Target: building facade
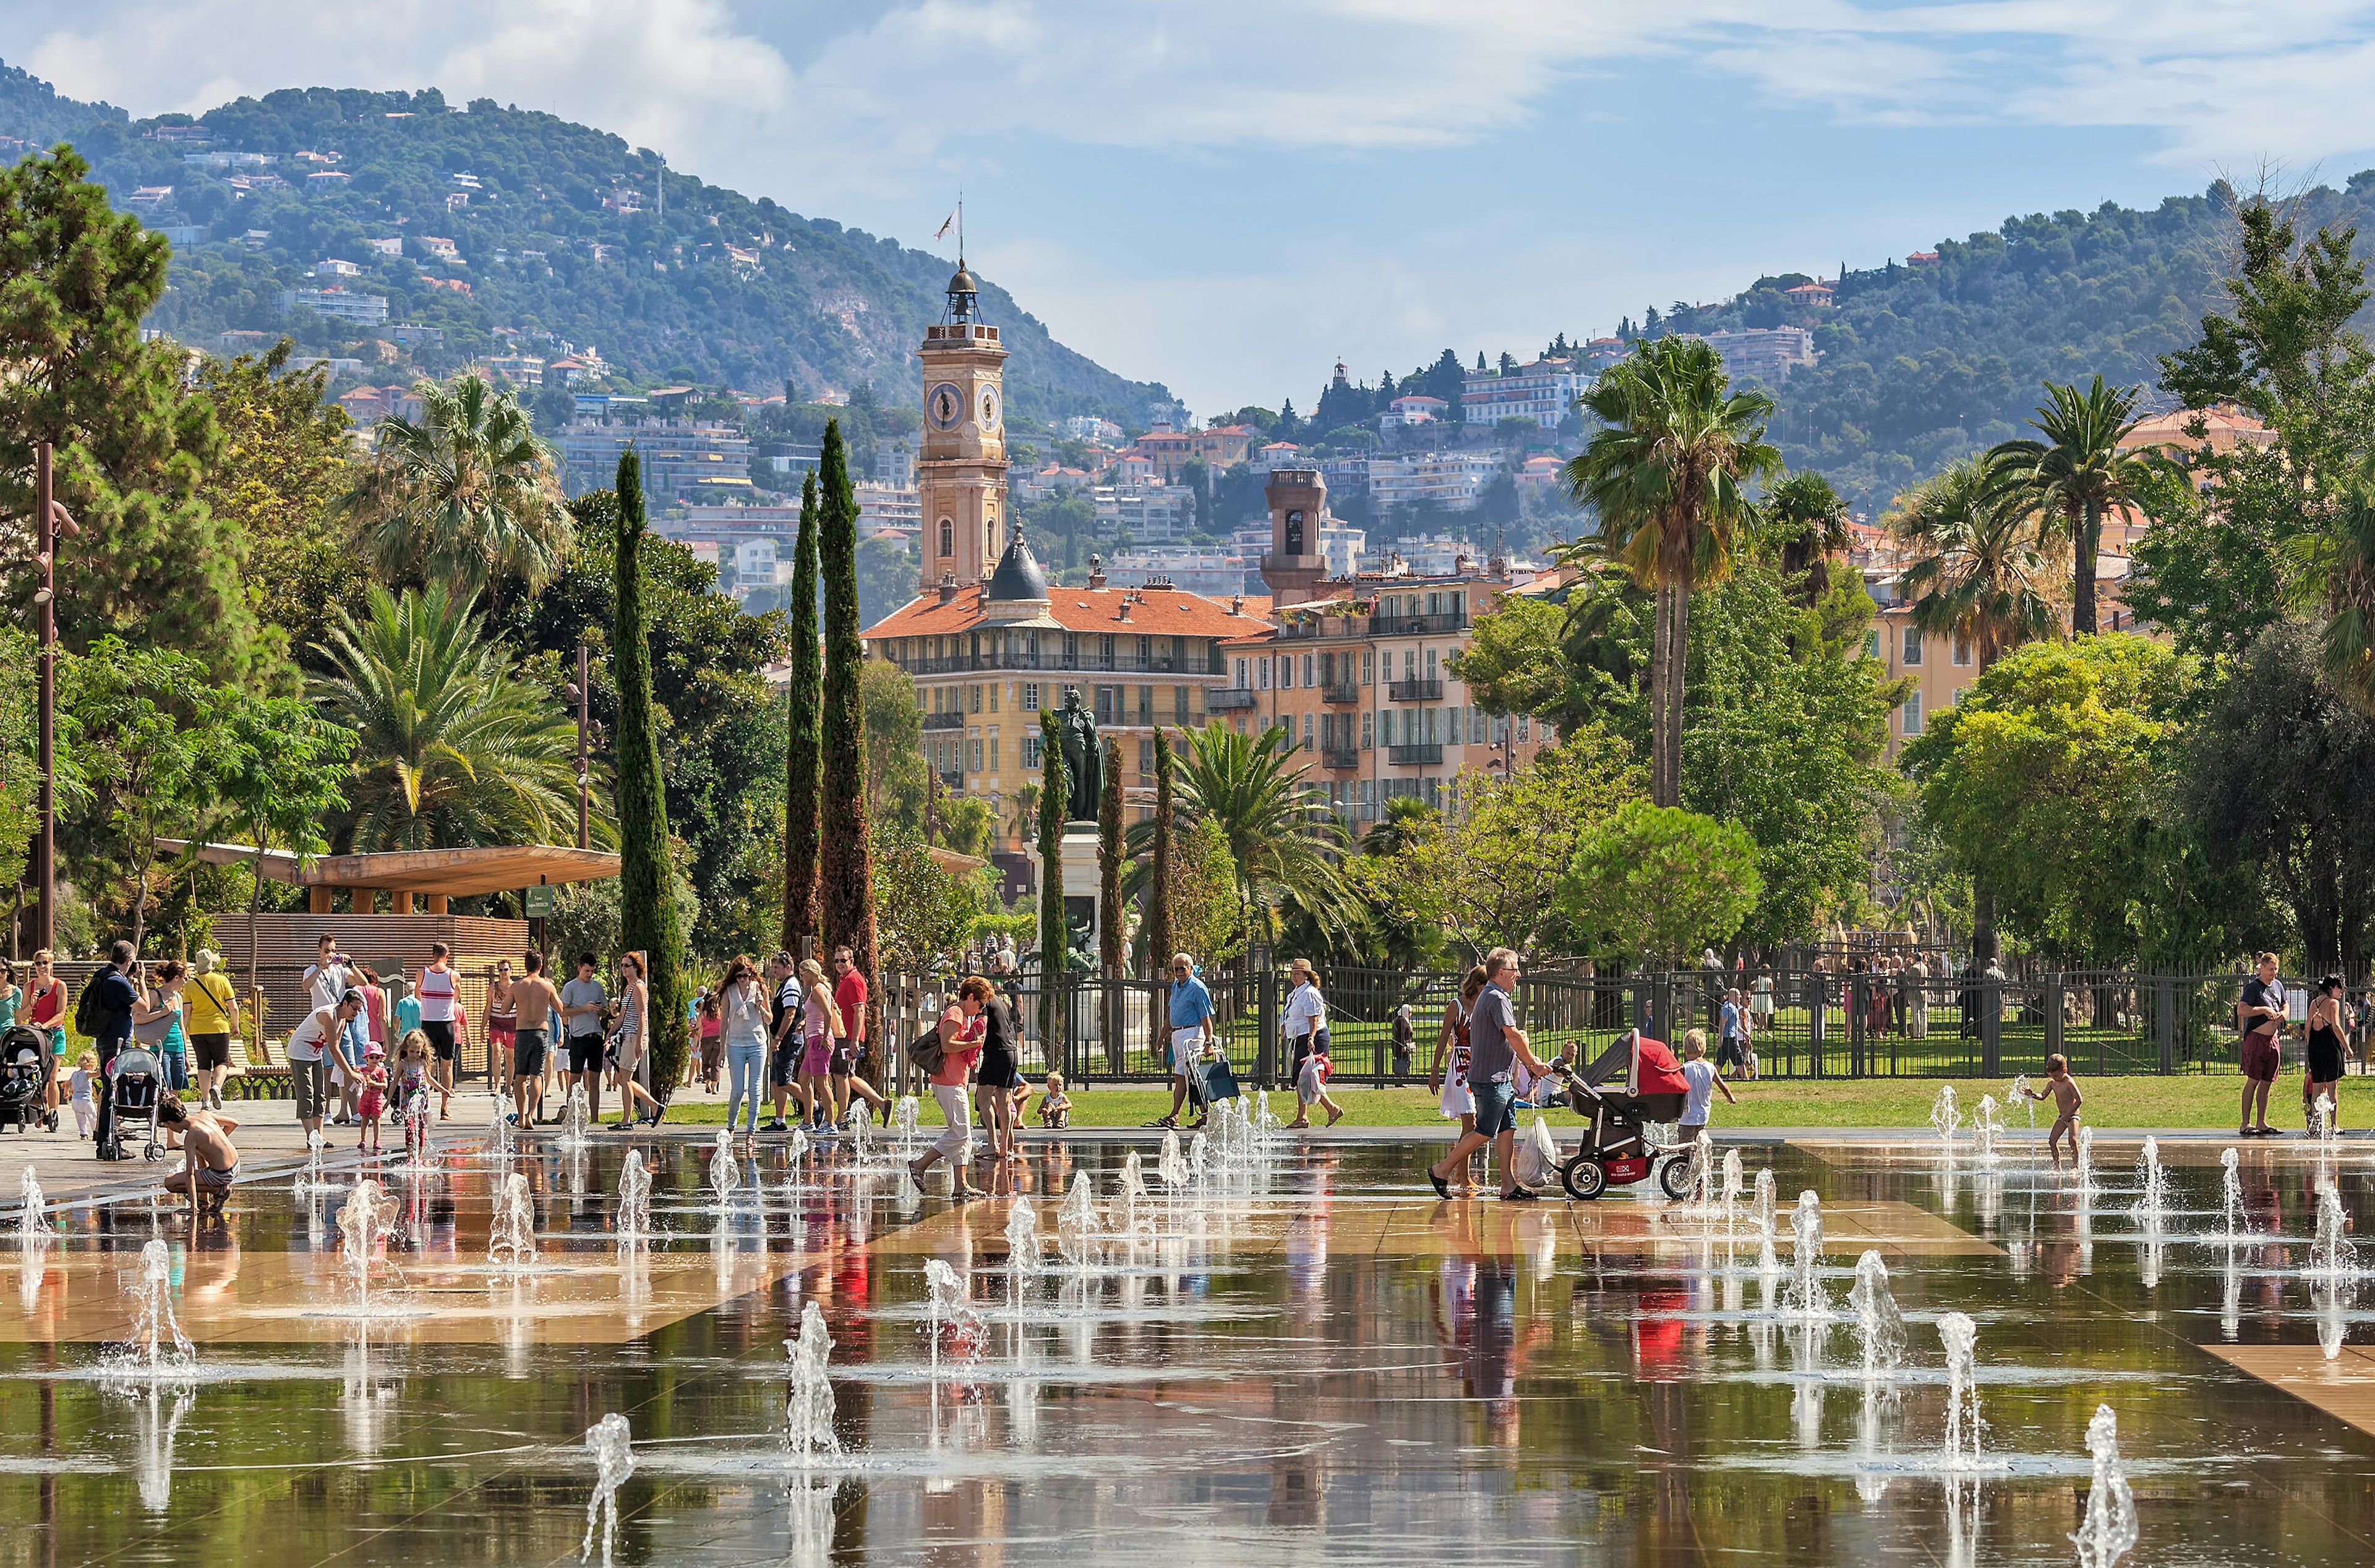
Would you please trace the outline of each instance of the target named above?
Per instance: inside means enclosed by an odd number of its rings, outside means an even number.
[[[1571,359],[1546,357],[1507,371],[1481,372],[1465,377],[1461,415],[1467,424],[1490,427],[1507,418],[1527,418],[1554,431],[1573,410],[1575,403],[1589,386],[1594,377]]]
[[[568,493],[574,496],[615,485],[619,461],[630,445],[638,452],[644,490],[649,505],[668,506],[683,501],[710,506],[747,499],[750,492],[750,443],[738,428],[684,419],[580,417],[562,429],[561,442]]]

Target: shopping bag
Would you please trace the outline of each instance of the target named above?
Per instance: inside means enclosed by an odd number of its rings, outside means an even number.
[[[1520,1136],[1514,1155],[1514,1173],[1518,1185],[1530,1188],[1540,1188],[1550,1185],[1557,1179],[1557,1150],[1545,1119],[1539,1112]]]

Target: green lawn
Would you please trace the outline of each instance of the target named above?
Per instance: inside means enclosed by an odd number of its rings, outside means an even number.
[[[1733,1084],[1739,1105],[1716,1102],[1713,1125],[1718,1131],[1730,1127],[1804,1126],[1926,1128],[1932,1105],[1943,1082],[1954,1081],[1967,1123],[1983,1094],[2008,1099],[2006,1081],[1873,1079],[1858,1080],[1764,1080]],[[2241,1081],[2235,1074],[2080,1078],[2087,1122],[2098,1127],[2232,1128]],[[1338,1088],[1333,1093],[1347,1112],[1347,1125],[1438,1128],[1447,1126],[1437,1114],[1435,1097],[1422,1089]],[[1170,1105],[1169,1091],[1147,1088],[1074,1088],[1072,1125],[1077,1127],[1135,1127],[1161,1115]],[[2281,1080],[2270,1096],[2271,1120],[2280,1126],[2300,1126],[2298,1077]],[[2375,1094],[2362,1094],[2357,1078],[2345,1081],[2342,1118],[2345,1126],[2375,1120]],[[724,1120],[723,1104],[681,1104],[669,1112],[673,1122],[716,1125]],[[1294,1115],[1294,1095],[1273,1091],[1270,1105],[1282,1121]],[[2026,1128],[2028,1117],[2018,1106],[2006,1105],[2004,1125]],[[927,1099],[920,1108],[927,1126],[940,1122],[936,1105]],[[2039,1127],[2050,1124],[2050,1107],[2040,1106]]]

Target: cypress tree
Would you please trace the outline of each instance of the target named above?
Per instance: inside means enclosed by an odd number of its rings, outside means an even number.
[[[1172,851],[1173,779],[1173,755],[1166,730],[1159,727],[1154,732],[1155,796],[1146,925],[1146,946],[1151,971],[1160,974],[1176,947],[1169,880]]]
[[[1054,1024],[1057,978],[1066,971],[1068,942],[1062,887],[1061,843],[1066,822],[1069,786],[1061,751],[1057,716],[1053,711],[1041,712],[1042,771],[1039,803],[1040,901],[1039,938],[1041,986],[1039,1027],[1044,1050],[1052,1052],[1055,1046]]]
[[[818,496],[814,472],[804,479],[792,585],[792,677],[789,684],[786,791],[785,878],[782,939],[785,949],[805,957],[804,939],[816,937],[820,841],[821,729],[823,703],[822,666],[817,603],[820,573]]]
[[[856,555],[858,510],[848,472],[845,441],[837,419],[826,428],[820,465],[819,550],[825,589],[820,810],[819,915],[825,941],[850,946],[856,965],[868,984],[868,1039],[880,1043],[881,1008],[869,829],[865,795],[866,768],[862,680],[865,654],[860,632]]]
[[[620,891],[622,947],[646,954],[653,1092],[665,1103],[680,1079],[690,1044],[684,923],[676,895],[657,728],[653,718],[652,668],[642,600],[642,558],[646,521],[638,455],[631,447],[620,458],[616,483],[618,523],[612,652],[617,695],[616,803],[621,846]]]
[[[1122,757],[1119,740],[1107,737],[1106,754],[1099,808],[1100,964],[1104,978],[1120,978],[1124,951],[1119,890],[1123,830]]]

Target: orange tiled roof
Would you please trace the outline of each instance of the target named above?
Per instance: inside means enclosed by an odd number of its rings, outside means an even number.
[[[1178,589],[1068,588],[1051,585],[1048,615],[1067,630],[1076,631],[1230,637],[1267,624],[1271,601],[1266,596],[1247,596],[1241,613],[1232,615],[1230,603]],[[981,586],[961,589],[952,600],[942,604],[936,591],[911,601],[860,634],[867,639],[969,632],[985,625]],[[1118,616],[1125,600],[1128,600],[1127,620]]]

